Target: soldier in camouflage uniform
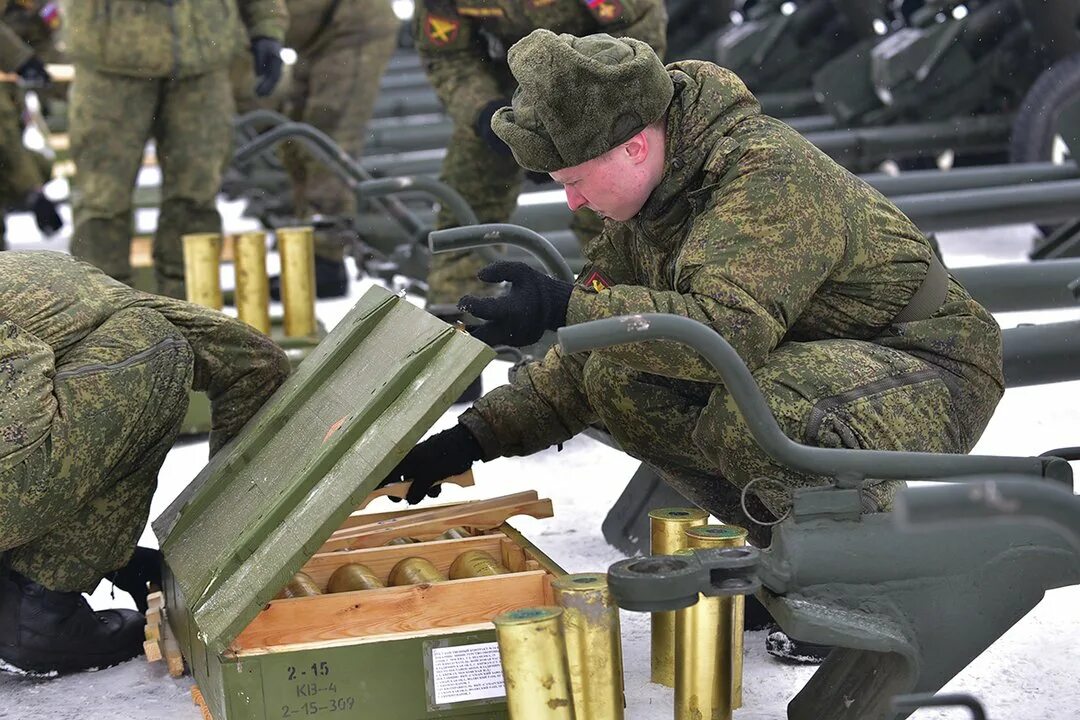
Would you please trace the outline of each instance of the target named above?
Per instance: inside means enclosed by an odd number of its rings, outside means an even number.
[[[78,172],[73,202],[75,228],[70,250],[123,282],[131,282],[130,254],[132,193],[147,139],[153,138],[162,172],[162,200],[153,250],[157,292],[175,297],[184,297],[181,235],[198,232],[220,232],[221,222],[214,202],[231,144],[233,111],[228,72],[242,20],[247,29],[260,81],[259,94],[269,94],[281,73],[280,51],[287,18],[282,0],[69,0],[65,6],[68,49],[77,70],[70,96],[70,130],[72,154]]]
[[[401,22],[394,13],[389,0],[286,0],[290,20],[284,43],[298,53],[284,110],[289,117],[323,131],[351,156],[359,158],[378,95],[380,79],[394,51]],[[316,268],[316,290],[319,298],[345,295],[348,287],[343,251],[353,232],[350,220],[356,213],[354,197],[340,177],[296,143],[285,143],[285,162],[293,182],[296,214],[302,217],[315,214],[326,216],[331,227],[317,227],[315,238]]]
[[[586,247],[587,264],[574,285],[549,278],[520,263],[496,263],[480,272],[485,282],[511,281],[513,287],[503,298],[463,298],[461,308],[489,321],[473,333],[487,342],[526,346],[548,329],[602,318],[660,311],[701,321],[724,337],[747,363],[786,435],[799,442],[824,447],[965,453],[975,445],[1003,392],[1000,330],[992,317],[941,267],[922,233],[893,204],[781,122],[761,114],[759,104],[735,75],[708,62],[684,61],[664,67],[645,43],[599,35],[582,38],[536,31],[510,49],[509,65],[521,84],[511,106],[497,111],[491,124],[525,168],[548,172],[565,187],[570,208],[589,206],[609,219],[604,231]],[[744,515],[738,498],[745,488],[751,512],[759,523],[783,516],[790,507],[792,491],[827,481],[774,464],[759,448],[714,369],[692,350],[672,343],[646,343],[566,356],[557,346],[459,416],[459,425],[416,446],[390,476],[414,478],[410,501],[418,501],[431,482],[462,471],[477,460],[532,453],[563,442],[593,423],[602,423],[625,451],[650,465],[683,494],[725,521],[748,526],[757,544],[768,544],[768,530]],[[900,483],[886,480],[864,490],[864,508],[869,512],[888,509]]]
[[[430,80],[455,125],[442,167],[441,179],[459,192],[472,207],[481,223],[506,222],[515,207],[523,176],[506,145],[491,131],[490,120],[495,110],[507,103],[517,85],[505,62],[505,49],[537,27],[579,35],[601,31],[646,41],[662,56],[665,48],[666,14],[661,0],[419,0],[414,18],[413,36]],[[485,292],[485,286],[474,279],[483,262],[479,252],[442,253],[433,257],[429,278],[429,307],[436,315],[451,317],[458,298],[466,292]],[[438,217],[439,228],[453,226],[453,216],[444,209]],[[595,219],[591,224],[594,233],[600,229]]]
[[[55,204],[45,196],[42,187],[49,177],[50,163],[43,157],[25,147],[22,141],[23,128],[20,117],[21,98],[16,85],[0,83],[0,211],[23,209],[31,211],[40,230],[47,234],[55,233],[63,225]],[[32,46],[5,21],[17,8],[9,7],[7,0],[0,0],[0,44],[0,71],[17,74],[24,83],[36,87],[43,87],[49,83],[49,77],[36,46]],[[6,249],[4,222],[0,216],[0,250]]]
[[[126,564],[146,523],[158,472],[184,418],[190,388],[207,392],[212,406],[211,454],[231,439],[286,377],[290,367],[283,353],[270,339],[229,316],[197,305],[136,291],[68,255],[44,252],[0,253],[0,418],[0,660],[31,671],[72,670],[112,664],[139,654],[142,642],[143,617],[132,611],[91,612],[79,593],[92,591],[102,577]]]

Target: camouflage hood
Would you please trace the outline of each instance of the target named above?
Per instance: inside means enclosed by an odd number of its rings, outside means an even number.
[[[738,157],[731,157],[737,143],[724,141],[727,135],[738,125],[746,119],[760,114],[760,104],[735,74],[711,63],[699,61],[682,61],[666,66],[675,86],[675,93],[668,110],[664,176],[634,221],[642,225],[648,236],[669,234],[647,232],[653,225],[671,227],[690,211],[696,191],[712,184],[704,178],[705,173],[728,167]]]

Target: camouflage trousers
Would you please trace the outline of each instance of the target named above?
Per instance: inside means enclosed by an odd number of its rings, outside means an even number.
[[[478,137],[472,128],[455,125],[443,164],[440,179],[459,192],[476,214],[479,223],[500,223],[508,221],[516,206],[522,183],[523,173],[512,156],[498,156]],[[433,255],[428,279],[428,306],[455,305],[462,295],[471,294],[483,296],[492,294],[496,289],[476,279],[476,274],[486,263],[478,251],[461,251]],[[573,215],[572,227],[582,245],[603,230],[603,222],[591,211],[582,209]],[[462,224],[444,207],[438,215],[437,224],[440,229],[457,226]]]
[[[65,354],[55,369],[54,390],[59,407],[46,441],[18,464],[0,473],[0,548],[11,568],[47,587],[59,591],[92,591],[103,576],[126,564],[147,521],[158,472],[176,436],[187,407],[193,364],[193,353],[181,334],[155,310],[132,308],[118,312]]]
[[[627,453],[653,467],[663,479],[695,503],[726,522],[746,527],[756,545],[767,546],[770,530],[761,524],[782,516],[790,509],[793,490],[827,484],[829,480],[779,466],[760,449],[725,386],[671,379],[642,373],[606,359],[602,351],[592,353],[584,367],[584,386],[592,406],[611,435]],[[819,447],[962,453],[969,451],[990,418],[958,418],[945,371],[906,353],[859,340],[833,340],[803,343],[788,342],[779,346],[753,375],[785,435],[797,442]],[[864,494],[865,512],[888,510],[902,481],[881,481],[869,485]],[[747,487],[747,508],[754,519],[746,517],[740,498]]]
[[[11,208],[23,205],[29,193],[38,189],[47,181],[51,172],[51,163],[43,156],[26,148],[22,141],[23,129],[20,119],[21,109],[21,96],[14,85],[0,86],[0,250],[6,249],[5,232],[2,214]]]
[[[310,47],[302,50],[295,66],[287,110],[289,116],[325,132],[350,156],[358,158],[362,151],[379,91],[382,76],[396,47],[400,24],[389,3],[383,0],[339,4],[332,23],[320,31]],[[353,216],[356,212],[354,196],[342,180],[329,168],[295,143],[285,143],[285,163],[293,182],[297,214],[319,214],[333,216]],[[315,251],[319,257],[340,261],[344,255],[344,237],[340,231],[316,232]]]
[[[125,283],[131,283],[130,244],[132,233],[132,194],[141,165],[146,141],[153,138],[162,175],[162,198],[153,249],[157,293],[184,299],[182,234],[222,231],[215,200],[232,142],[232,98],[226,69],[184,79],[136,78],[98,72],[79,64],[70,95],[71,150],[77,169],[73,200],[74,230],[70,252]]]

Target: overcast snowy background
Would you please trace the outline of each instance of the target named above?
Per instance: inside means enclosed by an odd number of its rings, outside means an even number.
[[[491,497],[533,488],[554,501],[555,517],[547,520],[519,519],[513,524],[569,572],[602,571],[623,556],[604,542],[599,524],[637,466],[637,461],[583,436],[566,443],[561,453],[551,449],[528,458],[501,459],[475,467],[476,486],[467,490],[449,486],[440,502]],[[982,699],[992,720],[1074,720],[1080,716],[1080,588],[1053,590],[1038,607],[946,686],[945,690],[970,692]],[[201,716],[190,700],[191,678],[171,679],[162,663],[148,664],[142,657],[107,670],[46,679],[0,673],[0,719],[100,720],[157,719],[197,720]],[[1051,448],[1080,444],[1080,382],[1009,390],[975,452],[991,454],[1036,454]],[[764,633],[750,633],[746,640],[744,707],[736,713],[737,720],[778,720],[786,717],[786,702],[801,688],[814,669],[781,664],[764,652]],[[649,616],[623,612],[622,629],[628,705],[626,715],[631,720],[672,718],[672,691],[649,683]],[[939,235],[947,264],[955,267],[1024,260],[1036,231],[1028,225]],[[205,440],[178,444],[170,453],[161,472],[150,518],[156,517],[204,465],[208,452]],[[59,237],[46,241],[37,233],[29,214],[8,217],[8,243],[15,249],[66,249],[70,233],[70,210],[62,208],[67,225]],[[318,315],[331,328],[367,287],[367,281],[354,282],[348,299],[319,303]],[[1006,328],[1024,322],[1045,323],[1080,317],[1080,311],[1065,311],[999,315],[999,322]],[[133,606],[127,595],[103,583],[90,599],[93,607]],[[221,203],[227,232],[254,228],[252,221],[240,217],[240,204]],[[486,390],[505,381],[507,365],[496,361],[483,373]],[[922,720],[968,717],[960,710],[925,710],[913,716]],[[150,232],[156,223],[156,211],[138,211],[139,232]],[[455,406],[441,418],[432,431],[451,426],[464,406]],[[157,169],[148,168],[140,175],[140,185],[159,184]],[[57,198],[66,194],[66,184],[54,180],[48,191]],[[148,527],[140,544],[156,546],[156,540]],[[381,499],[368,508],[374,512],[391,503]]]

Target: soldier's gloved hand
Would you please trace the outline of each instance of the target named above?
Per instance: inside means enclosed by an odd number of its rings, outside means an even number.
[[[272,38],[260,36],[252,40],[251,48],[254,59],[255,73],[258,79],[254,92],[259,97],[268,97],[281,79],[283,63],[281,56],[282,46],[280,42]]]
[[[491,126],[491,120],[496,111],[510,104],[507,100],[498,99],[490,102],[481,109],[477,117],[474,129],[478,137],[494,152],[498,155],[505,157],[511,156],[512,152],[508,145],[495,133]]]
[[[55,203],[48,198],[41,190],[30,193],[26,202],[35,219],[35,223],[41,232],[47,235],[51,235],[57,232],[63,226],[63,222],[59,214]]]
[[[420,503],[425,496],[436,497],[440,489],[436,482],[465,472],[478,460],[483,458],[482,449],[473,434],[461,424],[436,434],[416,445],[381,483],[379,487],[398,482],[412,480],[411,485],[405,499],[410,505]]]
[[[36,56],[32,56],[16,69],[16,73],[22,80],[25,86],[33,88],[43,88],[49,86],[52,80],[43,62]]]
[[[567,308],[574,284],[553,278],[534,269],[525,263],[513,261],[496,261],[477,272],[477,278],[487,283],[512,282],[509,292],[499,297],[481,298],[469,295],[462,297],[457,306],[462,310],[488,322],[471,331],[473,336],[491,345],[527,346],[538,341],[546,330],[555,330],[565,325]]]
[[[114,586],[130,594],[140,612],[146,613],[147,609],[148,584],[152,583],[160,588],[162,581],[162,553],[156,549],[137,546],[132,557],[126,565],[107,576]]]

